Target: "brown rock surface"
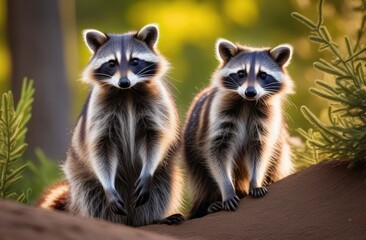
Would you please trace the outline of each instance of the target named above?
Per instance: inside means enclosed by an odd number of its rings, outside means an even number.
[[[347,169],[347,163],[331,161],[317,165],[286,178],[268,187],[269,192],[263,199],[254,199],[247,197],[241,200],[239,208],[236,212],[221,212],[203,217],[204,218],[187,221],[181,226],[146,226],[142,229],[179,238],[200,239],[318,239],[366,239],[366,170],[353,170]]]
[[[239,208],[236,212],[222,212],[210,215],[200,219],[190,220],[178,226],[154,225],[147,226],[137,229],[96,220],[74,217],[63,213],[44,210],[7,201],[0,201],[0,240],[37,239],[41,240],[76,239],[169,239],[173,238],[188,239],[341,239],[366,239],[366,170],[350,170],[346,168],[347,164],[340,162],[328,162],[317,165],[293,175],[269,187],[269,192],[263,199],[253,199],[249,197],[242,199]],[[159,234],[167,235],[166,238]]]
[[[174,239],[171,237],[159,236],[159,234],[151,233],[145,231],[103,221],[76,217],[59,212],[42,209],[19,204],[8,201],[0,201],[0,240],[74,240],[124,240],[122,239],[131,240],[139,239],[154,240],[163,240]]]

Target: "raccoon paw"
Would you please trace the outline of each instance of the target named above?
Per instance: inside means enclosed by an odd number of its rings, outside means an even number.
[[[185,220],[184,216],[181,214],[174,214],[170,216],[159,221],[158,220],[158,224],[176,225],[183,223]]]
[[[221,201],[217,201],[213,203],[208,207],[207,212],[211,214],[212,213],[218,212],[223,210],[223,205]]]
[[[141,178],[143,177],[138,178],[138,179],[135,184],[134,200],[133,205],[134,207],[138,207],[144,204],[148,201],[150,195],[149,191],[152,181],[152,176],[148,176],[148,177]]]
[[[260,198],[264,196],[265,196],[268,191],[265,187],[257,187],[259,188],[254,188],[250,190],[249,195],[250,195],[254,198]]]
[[[237,208],[239,204],[240,199],[239,198],[238,196],[235,196],[227,200],[222,203],[223,209],[226,211],[235,211]]]
[[[126,215],[126,211],[124,207],[124,203],[122,199],[115,189],[111,189],[113,190],[109,190],[106,194],[107,199],[110,209],[116,214],[125,216]]]

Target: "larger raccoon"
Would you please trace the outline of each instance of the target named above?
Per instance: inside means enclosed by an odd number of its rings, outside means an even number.
[[[218,40],[216,47],[217,57],[221,63],[219,67],[212,77],[211,86],[203,90],[195,99],[190,109],[184,129],[184,155],[193,192],[193,204],[190,217],[195,218],[220,210],[233,211],[237,208],[240,198],[248,194],[255,198],[264,196],[267,192],[266,185],[290,174],[292,170],[288,140],[287,128],[283,118],[282,106],[286,95],[292,92],[293,83],[285,69],[288,64],[292,54],[292,47],[288,45],[281,45],[272,49],[266,48],[257,49],[238,45],[226,40]]]
[[[183,180],[180,165],[176,156],[179,146],[178,130],[179,126],[175,103],[169,83],[163,79],[168,67],[167,61],[160,55],[155,47],[158,37],[158,28],[154,25],[147,25],[139,31],[122,34],[105,34],[96,30],[88,30],[84,32],[85,41],[93,55],[83,74],[83,80],[92,87],[73,134],[71,145],[63,169],[67,182],[60,185],[65,189],[69,188],[68,192],[63,191],[59,197],[63,200],[67,197],[65,209],[72,214],[81,216],[105,219],[117,223],[122,223],[133,226],[139,226],[158,222],[170,224],[178,223],[184,220],[183,216],[177,213],[181,206]],[[49,200],[47,194],[39,204],[41,207],[52,208],[57,200]]]

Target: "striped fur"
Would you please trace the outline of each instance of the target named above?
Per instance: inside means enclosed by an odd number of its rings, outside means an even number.
[[[69,198],[69,185],[66,180],[62,180],[52,185],[45,190],[42,195],[38,200],[38,201],[36,205],[42,208],[49,209],[64,211],[66,210],[66,206]]]
[[[177,214],[181,206],[183,181],[181,167],[176,156],[179,146],[178,130],[179,126],[175,103],[169,84],[164,79],[168,64],[155,48],[158,31],[156,26],[148,25],[138,32],[119,35],[111,34],[106,35],[95,30],[85,32],[87,45],[94,54],[83,75],[83,80],[92,86],[91,90],[73,134],[71,146],[63,168],[70,190],[66,210],[74,215],[104,219],[117,223],[122,223],[133,226],[140,226],[157,222],[172,223],[183,220],[183,216]],[[138,58],[139,64],[134,64]]]
[[[291,154],[288,139],[287,127],[283,118],[283,105],[286,95],[292,92],[292,82],[285,69],[292,54],[292,48],[286,44],[273,49],[257,49],[245,47],[225,40],[220,40],[217,45],[217,53],[221,64],[213,76],[211,86],[200,92],[194,100],[188,114],[184,130],[184,157],[187,165],[193,198],[193,203],[190,215],[191,218],[201,217],[211,212],[223,210],[232,211],[236,209],[241,198],[249,194],[253,197],[263,197],[267,192],[265,186],[286,176],[292,172]],[[247,94],[247,89],[251,89],[254,93]]]

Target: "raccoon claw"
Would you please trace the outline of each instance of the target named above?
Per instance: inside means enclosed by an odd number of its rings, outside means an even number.
[[[219,201],[212,203],[208,208],[208,213],[211,213],[209,214],[214,213],[220,211],[224,210],[223,209],[222,202],[220,201]]]
[[[224,210],[227,211],[234,211],[237,209],[240,200],[238,196],[235,196],[223,202],[218,201],[211,204],[208,209],[208,213],[213,213]]]
[[[234,197],[227,200],[222,203],[222,206],[225,211],[235,211],[237,208],[239,204],[240,199],[239,198],[238,196],[234,196]]]
[[[166,218],[159,221],[158,222],[159,224],[176,225],[183,223],[185,220],[184,216],[181,214],[174,214]]]
[[[264,196],[265,196],[268,191],[265,187],[257,187],[259,188],[254,188],[250,190],[249,195],[250,195],[254,198],[260,198]]]
[[[151,187],[152,178],[153,177],[149,176],[145,178],[139,178],[136,182],[135,186],[134,199],[133,205],[134,207],[138,207],[144,204],[148,201],[150,195],[149,191],[150,185]]]
[[[113,189],[106,193],[107,200],[110,208],[115,214],[126,216],[126,211],[124,207],[124,203],[122,199],[115,189]]]

